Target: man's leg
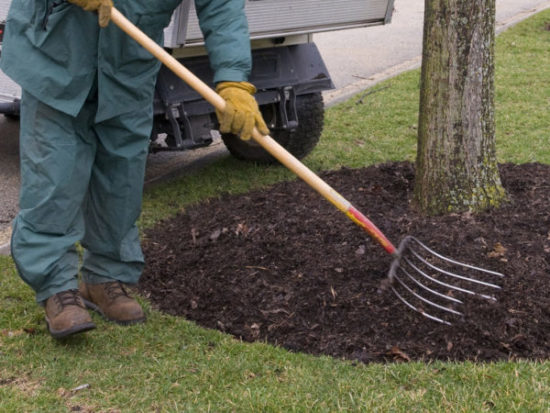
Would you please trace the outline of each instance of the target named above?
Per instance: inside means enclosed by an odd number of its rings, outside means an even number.
[[[139,111],[122,115],[100,123],[95,128],[98,138],[98,148],[84,209],[86,232],[82,244],[86,248],[82,270],[83,282],[81,291],[87,305],[103,314],[107,319],[123,324],[128,324],[145,321],[145,315],[137,302],[130,297],[123,284],[137,284],[144,264],[136,222],[141,210],[143,184],[152,122],[152,106]]]
[[[11,246],[12,256],[21,278],[35,290],[37,301],[45,304],[48,324],[51,334],[58,337],[93,328],[91,319],[74,293],[77,287],[78,258],[75,243],[83,236],[84,228],[81,207],[86,191],[95,151],[95,143],[88,130],[93,114],[86,106],[75,119],[46,105],[24,91],[21,106],[20,161],[21,167],[20,210],[14,222]],[[72,294],[63,294],[55,300],[54,296],[72,290]]]

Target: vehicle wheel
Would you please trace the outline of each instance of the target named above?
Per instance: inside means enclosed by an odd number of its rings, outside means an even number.
[[[311,152],[318,142],[323,128],[324,110],[322,95],[319,92],[310,94],[302,95],[296,97],[296,106],[298,117],[299,126],[293,131],[283,130],[271,130],[270,136],[274,139],[288,151],[300,160]],[[230,153],[235,157],[242,160],[251,161],[262,163],[272,163],[277,161],[274,158],[252,139],[245,142],[233,134],[222,134],[222,138]],[[276,124],[278,115],[274,105],[264,105],[260,107],[263,116],[268,126]]]

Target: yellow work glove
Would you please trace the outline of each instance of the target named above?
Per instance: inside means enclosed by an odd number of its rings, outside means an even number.
[[[251,84],[247,82],[222,82],[217,85],[216,91],[226,102],[226,108],[223,113],[217,110],[216,112],[220,126],[220,132],[225,133],[231,133],[239,136],[243,140],[250,140],[253,129],[255,126],[262,135],[269,135],[269,130],[260,112],[259,107],[253,95],[257,89]]]
[[[79,6],[88,11],[97,11],[98,15],[98,21],[100,27],[106,27],[110,21],[111,11],[113,4],[112,0],[68,0],[69,2]]]

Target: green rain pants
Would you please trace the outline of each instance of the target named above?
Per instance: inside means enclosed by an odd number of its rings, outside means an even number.
[[[21,278],[35,290],[37,302],[41,302],[60,291],[76,288],[79,258],[75,244],[80,241],[85,250],[81,270],[84,282],[98,283],[116,280],[131,284],[137,283],[144,265],[136,221],[140,214],[145,166],[152,123],[152,105],[97,123],[93,122],[97,109],[97,84],[92,90],[79,114],[73,117],[50,107],[23,90],[21,104],[21,133],[20,141],[21,175],[20,211],[14,221],[11,248],[12,255]]]

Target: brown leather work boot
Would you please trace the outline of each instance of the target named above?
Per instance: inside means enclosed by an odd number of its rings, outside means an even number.
[[[147,319],[140,305],[135,299],[131,297],[123,284],[117,281],[99,284],[95,284],[81,283],[79,289],[82,296],[87,307],[99,313],[108,320],[122,325],[126,325],[143,322]]]
[[[50,334],[55,338],[62,338],[74,334],[94,329],[95,325],[86,309],[82,298],[77,290],[66,290],[58,293],[48,298],[45,304],[46,321]]]

